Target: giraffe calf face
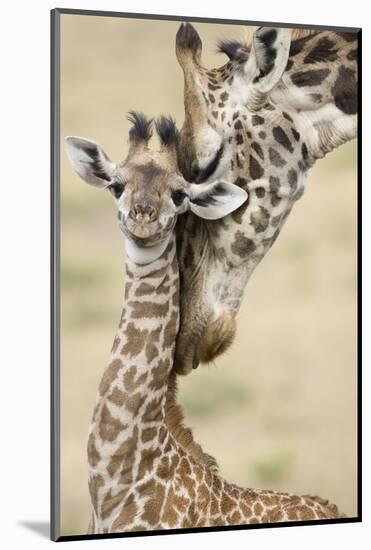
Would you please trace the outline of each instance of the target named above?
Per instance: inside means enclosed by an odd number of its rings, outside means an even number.
[[[117,167],[107,188],[112,193],[118,209],[119,226],[126,237],[134,241],[140,247],[150,247],[156,245],[166,240],[174,228],[178,215],[185,211],[188,205],[188,190],[189,184],[176,172],[168,161],[168,155],[163,152],[154,152],[149,150],[137,152],[121,165]]]
[[[178,171],[177,160],[177,132],[174,121],[163,117],[156,122],[156,128],[162,146],[159,151],[153,151],[147,146],[152,134],[151,126],[153,122],[136,113],[131,113],[132,128],[129,134],[130,149],[126,158],[120,165],[112,162],[102,148],[93,141],[77,137],[66,137],[67,153],[72,166],[84,181],[99,188],[106,189],[112,193],[118,209],[119,226],[126,238],[127,250],[134,260],[143,263],[151,261],[165,250],[179,215],[189,210],[201,218],[212,220],[221,218],[232,212],[244,203],[247,198],[247,192],[233,184],[222,181],[216,181],[199,185],[187,182]]]

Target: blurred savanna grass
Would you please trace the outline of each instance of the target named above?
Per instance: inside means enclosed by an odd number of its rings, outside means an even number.
[[[204,449],[217,457],[223,477],[246,486],[319,494],[334,501],[348,516],[356,513],[356,144],[351,142],[317,163],[310,173],[305,194],[293,210],[280,236],[249,282],[238,320],[238,334],[233,347],[213,365],[199,369],[180,381],[179,399],[184,405],[188,422]],[[87,483],[86,439],[98,384],[107,360],[119,317],[123,298],[123,240],[117,227],[115,207],[110,195],[83,184],[73,172],[62,149],[61,178],[61,484],[62,533],[67,534],[86,533],[90,510]],[[181,71],[176,61],[174,44],[178,23],[174,22],[102,17],[63,15],[61,29],[61,136],[78,135],[97,140],[114,160],[122,160],[126,155],[128,123],[124,114],[131,109],[141,110],[149,115],[172,114],[181,126],[183,115],[183,85]],[[242,38],[250,31],[246,27],[198,23],[197,28],[203,40],[205,65],[214,67],[226,61],[216,52],[216,45],[219,38]]]

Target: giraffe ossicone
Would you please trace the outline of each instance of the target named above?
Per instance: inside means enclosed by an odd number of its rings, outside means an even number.
[[[108,190],[114,195],[119,211],[119,225],[125,237],[127,251],[124,307],[114,341],[109,362],[99,386],[88,442],[89,485],[92,507],[90,533],[101,533],[270,522],[338,517],[337,508],[316,497],[301,497],[269,491],[255,491],[227,483],[219,475],[214,461],[193,444],[190,431],[182,431],[180,414],[174,401],[175,375],[172,371],[176,336],[179,324],[179,277],[174,226],[178,215],[188,208],[199,216],[215,219],[225,215],[237,208],[246,200],[246,193],[231,184],[222,182],[192,186],[181,177],[176,168],[175,126],[170,119],[161,119],[156,125],[162,146],[159,152],[151,151],[147,145],[151,136],[151,122],[141,115],[132,114],[133,126],[130,133],[130,147],[127,159],[120,165],[114,164],[96,143],[82,138],[66,138],[68,156],[77,173],[88,183]]]

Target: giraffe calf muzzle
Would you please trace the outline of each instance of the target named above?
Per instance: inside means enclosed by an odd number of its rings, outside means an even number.
[[[130,212],[130,215],[134,221],[145,223],[154,222],[157,217],[157,210],[153,206],[149,205],[143,205],[138,203],[133,206]]]

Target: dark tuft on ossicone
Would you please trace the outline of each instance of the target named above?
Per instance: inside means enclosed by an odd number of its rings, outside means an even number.
[[[184,49],[188,49],[194,51],[201,50],[202,46],[202,42],[195,28],[188,22],[184,23],[184,21],[180,26],[177,32],[176,39],[176,44],[177,48]]]
[[[153,119],[149,119],[142,113],[134,111],[130,111],[127,116],[127,120],[133,124],[133,125],[129,132],[130,141],[139,142],[143,141],[148,142],[152,136],[152,125]]]
[[[220,40],[218,43],[218,52],[226,54],[231,61],[238,60],[242,58],[247,59],[249,51],[247,47],[239,41],[233,40]]]
[[[157,133],[160,139],[162,145],[169,146],[173,146],[177,145],[179,133],[176,127],[176,121],[171,117],[162,116],[156,120],[155,124]]]

